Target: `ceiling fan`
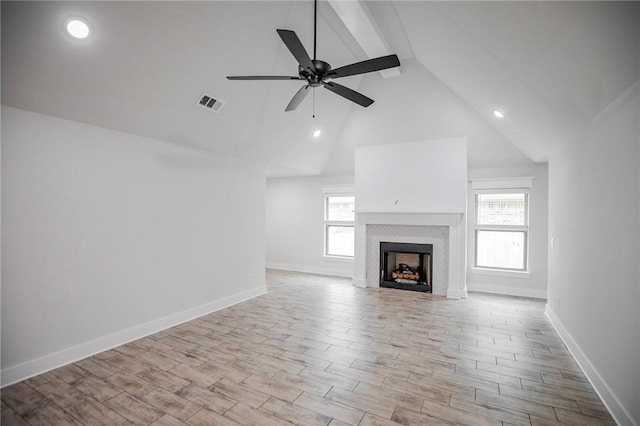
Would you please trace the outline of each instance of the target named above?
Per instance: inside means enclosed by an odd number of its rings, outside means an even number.
[[[314,0],[314,59],[311,59],[295,32],[290,30],[280,29],[276,30],[282,40],[299,64],[298,69],[298,76],[226,76],[230,80],[301,80],[307,83],[295,94],[284,111],[294,111],[309,93],[309,89],[321,86],[343,97],[364,107],[370,106],[374,101],[358,92],[332,81],[333,79],[362,74],[400,66],[399,59],[395,54],[371,59],[332,69],[329,63],[316,58],[317,0]]]

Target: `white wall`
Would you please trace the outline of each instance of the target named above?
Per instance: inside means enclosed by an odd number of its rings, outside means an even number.
[[[2,381],[5,385],[264,292],[264,168],[136,136],[2,106]]]
[[[362,147],[356,148],[355,159],[356,207],[358,212],[383,212],[466,213],[467,167],[467,143],[465,138],[450,138],[397,144]]]
[[[467,217],[468,238],[467,249],[467,285],[469,291],[478,291],[528,297],[547,298],[548,250],[548,168],[546,163],[529,166],[508,168],[472,169],[467,172],[470,179],[525,177],[534,177],[533,185],[529,192],[530,207],[529,214],[528,253],[528,264],[529,274],[508,273],[504,274],[496,273],[488,274],[473,270],[475,244],[474,221],[474,194],[469,183],[468,196],[468,203],[469,213]]]
[[[328,185],[353,184],[353,176],[349,177],[315,177],[275,178],[267,180],[266,211],[266,265],[274,268],[349,277],[353,277],[353,261],[324,257],[324,196],[322,190],[323,186]]]
[[[640,274],[638,268],[640,261],[640,149],[640,81],[598,116],[585,136],[573,143],[568,143],[550,157],[549,168],[549,234],[556,246],[549,249],[548,315],[620,424],[640,424]]]

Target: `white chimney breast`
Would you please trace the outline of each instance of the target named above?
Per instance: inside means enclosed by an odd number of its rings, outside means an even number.
[[[467,167],[467,143],[465,138],[443,139],[356,148],[355,163],[356,210],[361,212],[466,213]]]
[[[445,295],[450,298],[466,298],[466,232],[465,221],[467,198],[467,145],[465,137],[357,148],[355,155],[356,216],[355,231],[354,284],[360,286],[379,287],[379,245],[380,241],[411,242],[434,244],[434,294]]]

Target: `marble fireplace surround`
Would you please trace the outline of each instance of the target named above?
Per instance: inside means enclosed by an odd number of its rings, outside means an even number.
[[[380,241],[433,244],[433,294],[445,295],[449,298],[463,298],[467,297],[466,280],[466,222],[463,213],[433,213],[367,212],[356,212],[355,233],[354,285],[362,287],[379,287],[379,251]]]

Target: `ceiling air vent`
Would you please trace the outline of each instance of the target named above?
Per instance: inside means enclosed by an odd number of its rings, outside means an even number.
[[[203,94],[198,101],[198,105],[218,113],[223,106],[224,102],[218,99],[216,99],[207,94]]]

